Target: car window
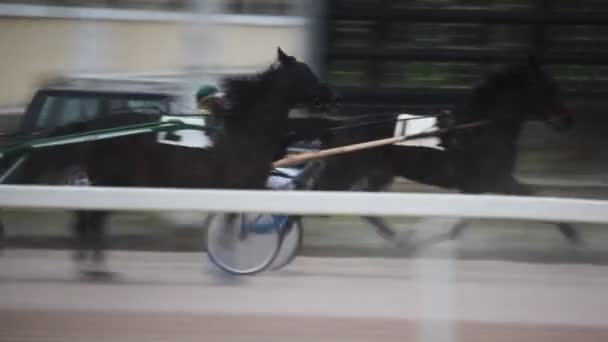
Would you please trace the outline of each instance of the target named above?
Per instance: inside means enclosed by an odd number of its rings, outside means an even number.
[[[114,114],[124,112],[132,112],[154,114],[164,114],[168,112],[167,100],[163,98],[155,99],[139,99],[119,98],[115,98],[110,100],[109,106],[111,114]]]
[[[35,114],[30,128],[35,131],[53,129],[59,126],[79,121],[89,120],[101,115],[134,112],[150,114],[173,114],[189,112],[183,104],[177,104],[178,98],[172,96],[129,94],[106,94],[42,93],[34,110]]]
[[[51,128],[67,124],[74,122],[88,120],[93,118],[98,114],[99,110],[100,99],[93,97],[83,97],[55,96],[46,96],[43,103],[35,125],[36,129],[47,128]]]
[[[177,96],[171,100],[169,104],[169,108],[170,114],[192,114],[197,112],[195,108],[196,108],[196,104],[193,96]]]
[[[41,128],[45,127],[47,123],[51,121],[49,118],[54,111],[55,113],[56,109],[57,97],[53,96],[47,96],[43,102],[36,122],[36,128]]]

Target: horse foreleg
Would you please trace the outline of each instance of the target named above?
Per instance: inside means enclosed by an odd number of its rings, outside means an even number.
[[[86,256],[87,242],[87,213],[83,211],[75,211],[72,224],[73,238],[73,247],[74,249],[73,258],[76,263],[80,263],[83,262]]]
[[[96,266],[102,266],[105,261],[105,257],[104,252],[106,248],[105,223],[107,216],[107,212],[93,212],[89,214],[89,221],[88,232],[90,244],[93,254],[93,261]]]
[[[3,222],[0,217],[0,252],[4,250],[5,246],[5,231]]]
[[[567,223],[559,222],[545,222],[548,224],[554,225],[564,237],[569,242],[574,245],[578,245],[583,242],[578,230],[574,228],[571,224]],[[518,182],[517,180],[513,179],[512,184],[511,193],[513,194],[525,196],[531,196],[535,195],[535,191],[531,187]]]

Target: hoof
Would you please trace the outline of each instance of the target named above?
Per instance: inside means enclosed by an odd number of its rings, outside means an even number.
[[[110,271],[105,263],[101,262],[88,262],[85,261],[78,263],[78,271],[81,276],[86,279],[95,280],[106,280],[113,279],[116,275],[116,273]]]

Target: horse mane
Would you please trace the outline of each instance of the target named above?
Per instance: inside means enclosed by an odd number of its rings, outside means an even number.
[[[455,111],[456,120],[462,122],[462,121],[477,120],[487,118],[493,114],[492,108],[496,105],[496,96],[506,91],[517,92],[521,92],[528,83],[531,70],[528,65],[511,65],[501,70],[493,72],[483,81],[473,88],[472,93],[465,101],[464,106],[460,106]]]
[[[271,65],[264,71],[252,74],[227,77],[222,80],[222,87],[226,93],[226,98],[231,108],[230,112],[234,115],[239,116],[247,115],[248,112],[255,104],[267,89],[269,85],[276,75],[280,64],[278,62]]]

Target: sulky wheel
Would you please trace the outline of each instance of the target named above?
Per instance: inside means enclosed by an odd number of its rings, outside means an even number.
[[[303,237],[303,224],[300,218],[290,218],[282,229],[282,237],[280,249],[270,268],[272,270],[278,270],[290,264],[295,258],[298,255],[302,245]]]
[[[251,275],[262,271],[272,264],[281,247],[280,224],[276,218],[280,216],[265,214],[233,213],[226,214],[214,214],[209,216],[206,222],[206,247],[208,256],[213,263],[224,271],[237,275]]]

